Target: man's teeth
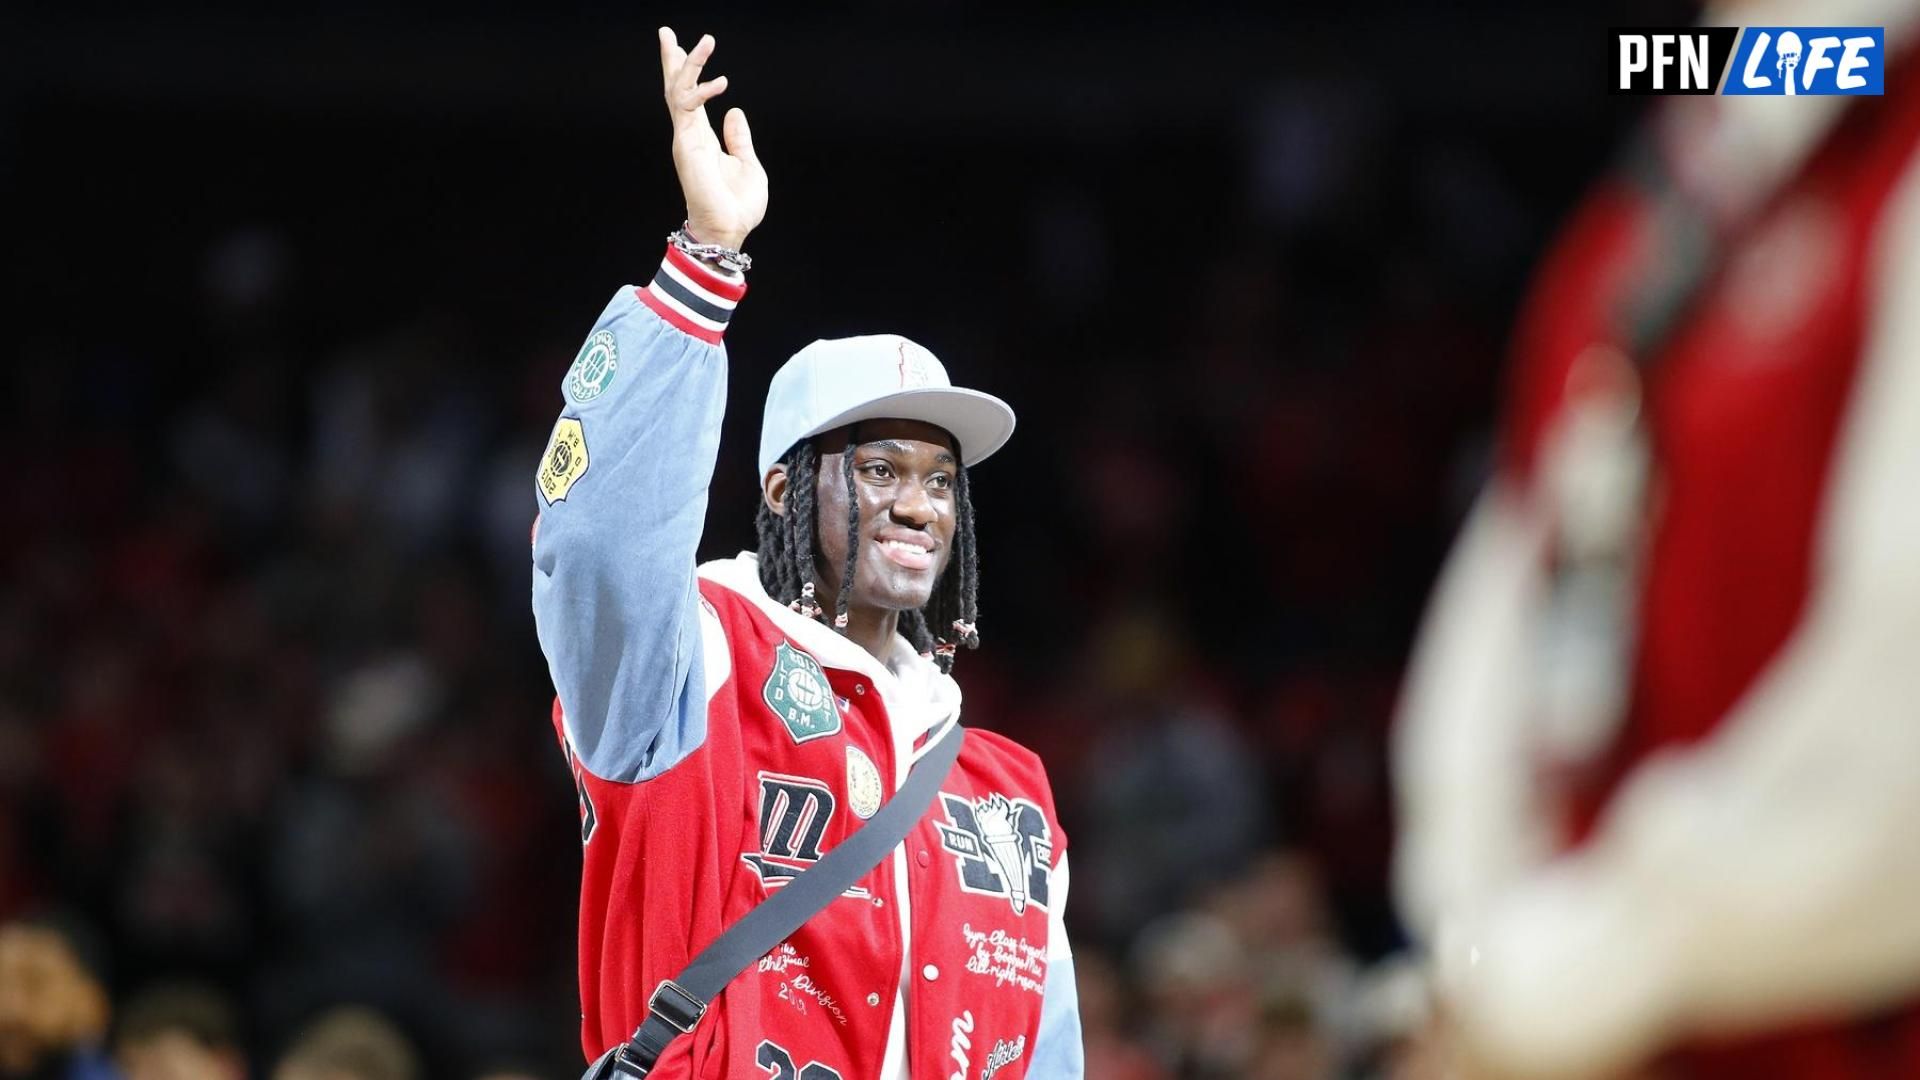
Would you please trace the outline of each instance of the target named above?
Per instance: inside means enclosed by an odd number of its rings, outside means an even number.
[[[886,546],[903,551],[918,554],[925,554],[928,550],[916,544],[895,540],[886,540],[881,542]]]

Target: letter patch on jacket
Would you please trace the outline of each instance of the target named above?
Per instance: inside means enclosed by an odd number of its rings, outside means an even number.
[[[1052,850],[1050,827],[1040,806],[1028,800],[996,794],[976,801],[942,792],[940,797],[948,822],[938,823],[944,849],[958,857],[961,887],[965,892],[1006,897],[1016,915],[1022,914],[1030,903],[1043,911],[1048,908],[1048,887]]]
[[[763,1040],[757,1047],[756,1062],[771,1080],[841,1080],[841,1073],[817,1062],[811,1062],[797,1067],[792,1055],[788,1050],[769,1040]]]
[[[838,733],[841,729],[841,720],[828,682],[818,662],[811,656],[782,641],[778,646],[776,663],[763,688],[763,697],[769,707],[784,724],[796,742],[801,743]]]
[[[759,816],[761,851],[742,854],[741,859],[753,868],[769,889],[783,886],[822,858],[822,844],[838,801],[829,787],[816,779],[762,771],[759,775],[761,790]],[[864,898],[871,895],[867,889],[853,885],[841,895]]]

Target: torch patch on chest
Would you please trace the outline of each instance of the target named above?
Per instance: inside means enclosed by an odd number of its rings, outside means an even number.
[[[1049,908],[1048,883],[1053,848],[1049,824],[1043,810],[1030,800],[995,794],[978,800],[942,792],[940,798],[947,820],[938,824],[944,849],[957,857],[961,887],[965,892],[1006,897],[1015,915],[1023,914],[1029,904],[1042,910]]]

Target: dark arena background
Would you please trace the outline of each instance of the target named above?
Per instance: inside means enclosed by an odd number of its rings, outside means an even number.
[[[701,557],[751,547],[760,398],[773,368],[809,339],[885,330],[907,333],[1020,412],[1015,441],[972,479],[982,532],[982,648],[959,665],[970,724],[1010,732],[1046,758],[1074,847],[1073,931],[1091,1074],[1134,1079],[1240,1075],[1207,1054],[1262,1045],[1268,1076],[1386,1076],[1404,940],[1387,891],[1393,820],[1384,742],[1406,656],[1438,564],[1485,469],[1514,307],[1557,222],[1618,149],[1641,103],[1604,94],[1597,57],[1604,25],[1685,21],[1690,11],[1631,4],[1595,16],[1484,4],[1123,11],[1103,4],[729,5],[723,14],[640,6],[482,4],[291,9],[35,3],[0,12],[0,200],[8,314],[0,428],[13,485],[0,550],[0,915],[60,924],[124,1021],[191,1005],[252,1077],[301,1075],[287,1052],[328,1009],[364,1005],[404,1038],[365,1080],[573,1077],[580,1070],[573,941],[580,855],[574,795],[547,717],[552,694],[528,609],[532,474],[578,344],[614,289],[647,278],[681,212],[660,96],[654,27],[709,33],[772,180],[769,216],[751,238],[752,288],[729,333],[733,392]]]

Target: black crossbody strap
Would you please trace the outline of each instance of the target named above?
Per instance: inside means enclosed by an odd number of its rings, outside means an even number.
[[[957,721],[912,769],[904,785],[865,825],[841,842],[812,867],[801,872],[708,945],[677,976],[659,984],[649,1000],[648,1015],[629,1041],[607,1052],[586,1073],[587,1080],[613,1080],[615,1074],[644,1078],[673,1039],[691,1032],[711,1002],[731,980],[777,946],[884,860],[924,815],[957,759],[966,733]]]

